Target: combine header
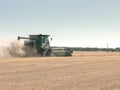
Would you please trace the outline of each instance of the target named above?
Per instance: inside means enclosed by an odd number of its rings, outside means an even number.
[[[72,56],[72,51],[68,48],[54,48],[50,47],[49,38],[48,40],[49,35],[44,35],[41,34],[37,35],[29,35],[29,37],[22,37],[18,36],[18,40],[23,39],[27,39],[24,41],[24,45],[27,52],[25,53],[29,53],[32,52],[32,56]]]

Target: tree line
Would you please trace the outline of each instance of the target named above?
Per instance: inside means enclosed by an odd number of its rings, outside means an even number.
[[[96,48],[88,47],[84,48],[80,47],[69,47],[71,50],[76,51],[107,51],[116,52],[120,52],[120,48]]]
[[[98,48],[94,47],[96,48],[92,47],[53,47],[56,48],[68,48],[72,50],[73,51],[107,51],[116,52],[120,52],[120,48],[119,47],[117,48]]]

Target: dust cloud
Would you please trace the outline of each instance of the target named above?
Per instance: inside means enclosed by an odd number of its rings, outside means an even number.
[[[20,57],[25,56],[25,51],[23,50],[23,46],[20,42],[16,41],[14,41],[8,44],[10,45],[7,46],[0,46],[0,57],[4,57],[2,58],[9,57]]]
[[[36,52],[33,48],[33,50],[29,48],[24,47],[24,46],[21,42],[17,41],[12,41],[14,42],[10,42],[8,46],[0,46],[0,58],[4,58],[15,57],[23,57],[34,56]]]

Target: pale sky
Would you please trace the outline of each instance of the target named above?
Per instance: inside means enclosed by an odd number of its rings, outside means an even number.
[[[53,40],[50,45],[57,46],[63,46],[84,47],[106,47],[106,44],[109,43],[109,47],[120,47],[120,0],[0,0],[0,43],[4,42],[8,42],[17,38],[18,35],[25,36],[29,34],[40,34],[38,33],[45,34],[50,34],[53,39]]]

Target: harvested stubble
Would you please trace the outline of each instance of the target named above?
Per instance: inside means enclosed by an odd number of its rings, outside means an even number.
[[[74,52],[73,57],[46,57],[26,58],[1,58],[0,61],[0,90],[120,90],[120,53],[114,52]]]

